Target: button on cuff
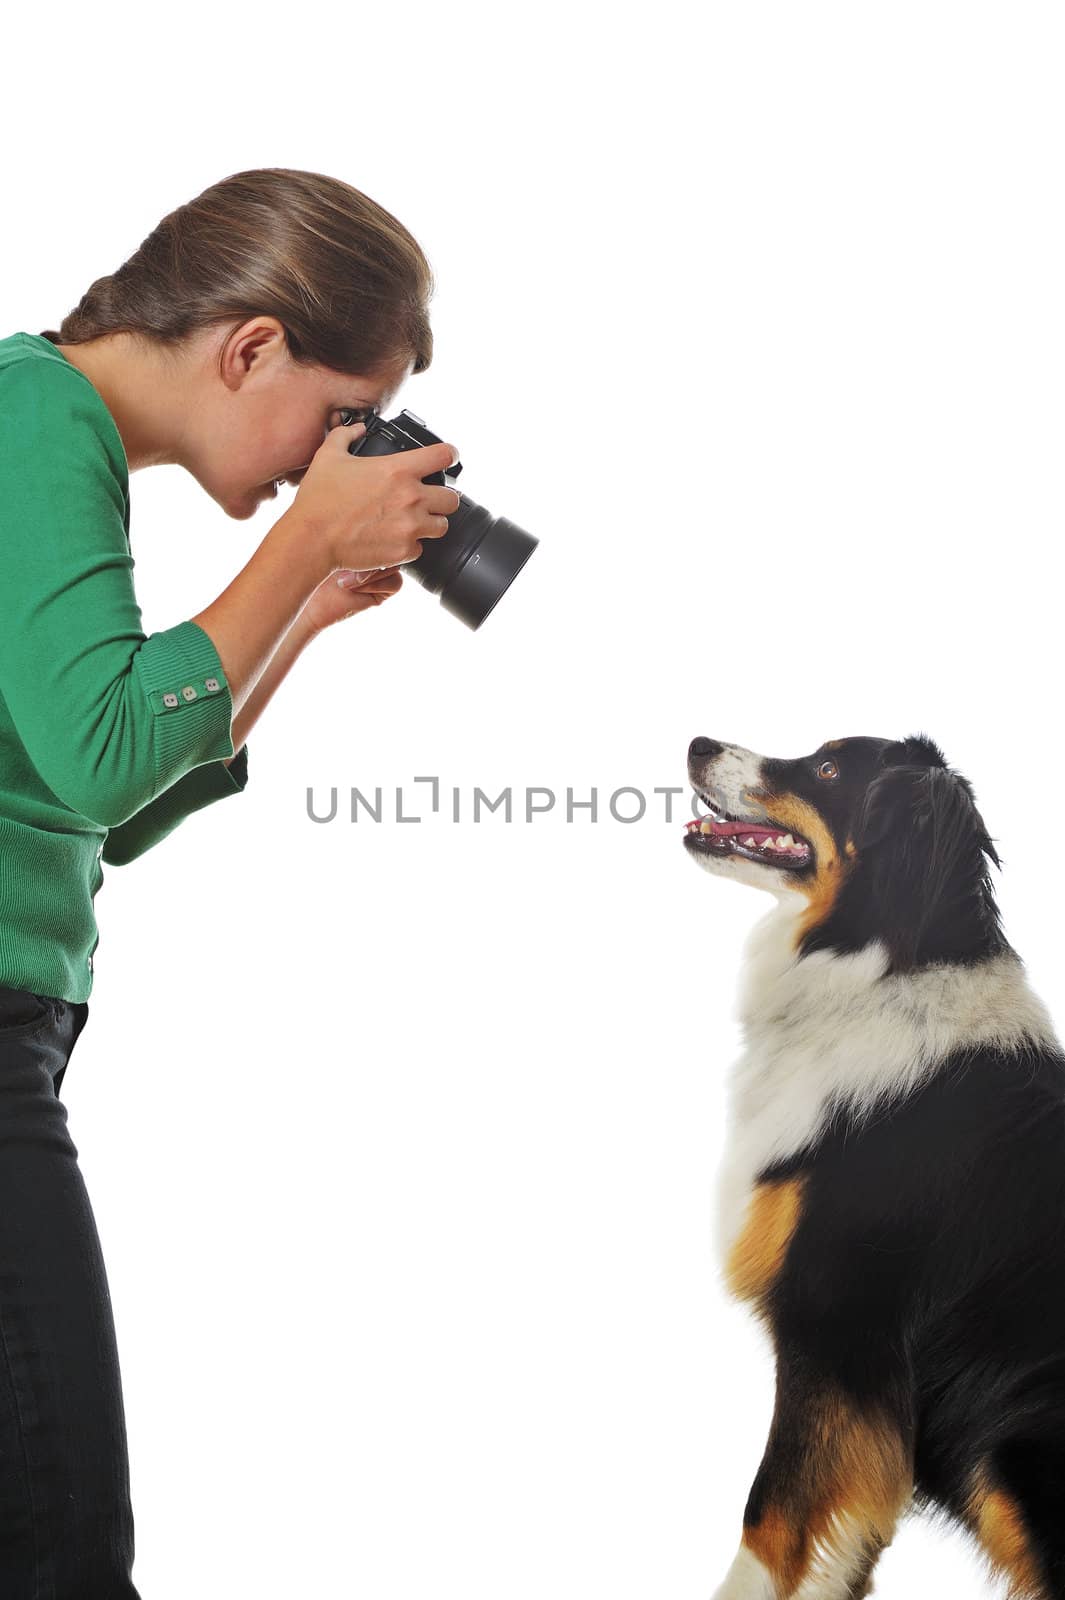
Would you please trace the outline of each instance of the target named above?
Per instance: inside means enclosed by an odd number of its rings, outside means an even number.
[[[213,675],[197,679],[171,689],[149,691],[148,698],[153,710],[160,712],[174,710],[203,696],[216,695],[228,686],[224,678]]]

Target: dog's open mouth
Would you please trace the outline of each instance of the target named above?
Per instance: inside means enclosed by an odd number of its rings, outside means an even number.
[[[719,855],[736,855],[779,867],[794,869],[808,865],[812,859],[812,847],[807,840],[780,826],[734,817],[722,812],[703,790],[696,788],[695,792],[712,813],[702,818],[693,818],[685,825],[685,846],[698,852]]]

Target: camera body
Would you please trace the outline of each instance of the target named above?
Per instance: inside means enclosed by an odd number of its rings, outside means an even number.
[[[441,537],[423,541],[422,555],[401,567],[431,593],[439,594],[441,605],[471,628],[477,629],[535,550],[539,540],[505,517],[493,517],[487,510],[460,492],[460,504],[448,519],[448,531]],[[386,421],[375,410],[367,420],[365,435],[349,444],[349,453],[369,456],[390,454],[443,442],[417,415],[407,410]],[[463,467],[458,462],[446,472],[433,473],[422,480],[425,484],[452,487]]]

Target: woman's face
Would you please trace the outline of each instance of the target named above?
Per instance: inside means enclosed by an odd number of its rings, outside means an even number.
[[[410,373],[410,361],[373,374],[349,375],[291,360],[280,324],[270,319],[254,319],[229,336],[206,340],[200,372],[204,402],[186,435],[183,463],[228,515],[241,521],[251,517],[264,501],[276,498],[278,479],[297,485],[329,430],[344,421],[362,420],[372,409],[388,410]]]

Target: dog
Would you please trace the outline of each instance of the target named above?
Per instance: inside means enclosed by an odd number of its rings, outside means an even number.
[[[807,757],[779,760],[700,736],[688,747],[688,780],[707,810],[685,826],[683,846],[702,869],[771,891],[778,902],[747,939],[739,1011],[744,1046],[730,1077],[727,1133],[718,1181],[716,1246],[725,1290],[748,1306],[770,1336],[776,1361],[775,1407],[766,1447],[745,1506],[740,1547],[714,1600],[855,1600],[872,1592],[874,1565],[904,1516],[921,1511],[964,1530],[1014,1600],[1065,1598],[1065,1059],[1050,1018],[1003,933],[989,873],[1001,860],[978,812],[972,787],[924,733],[899,740],[865,737],[831,740]]]

